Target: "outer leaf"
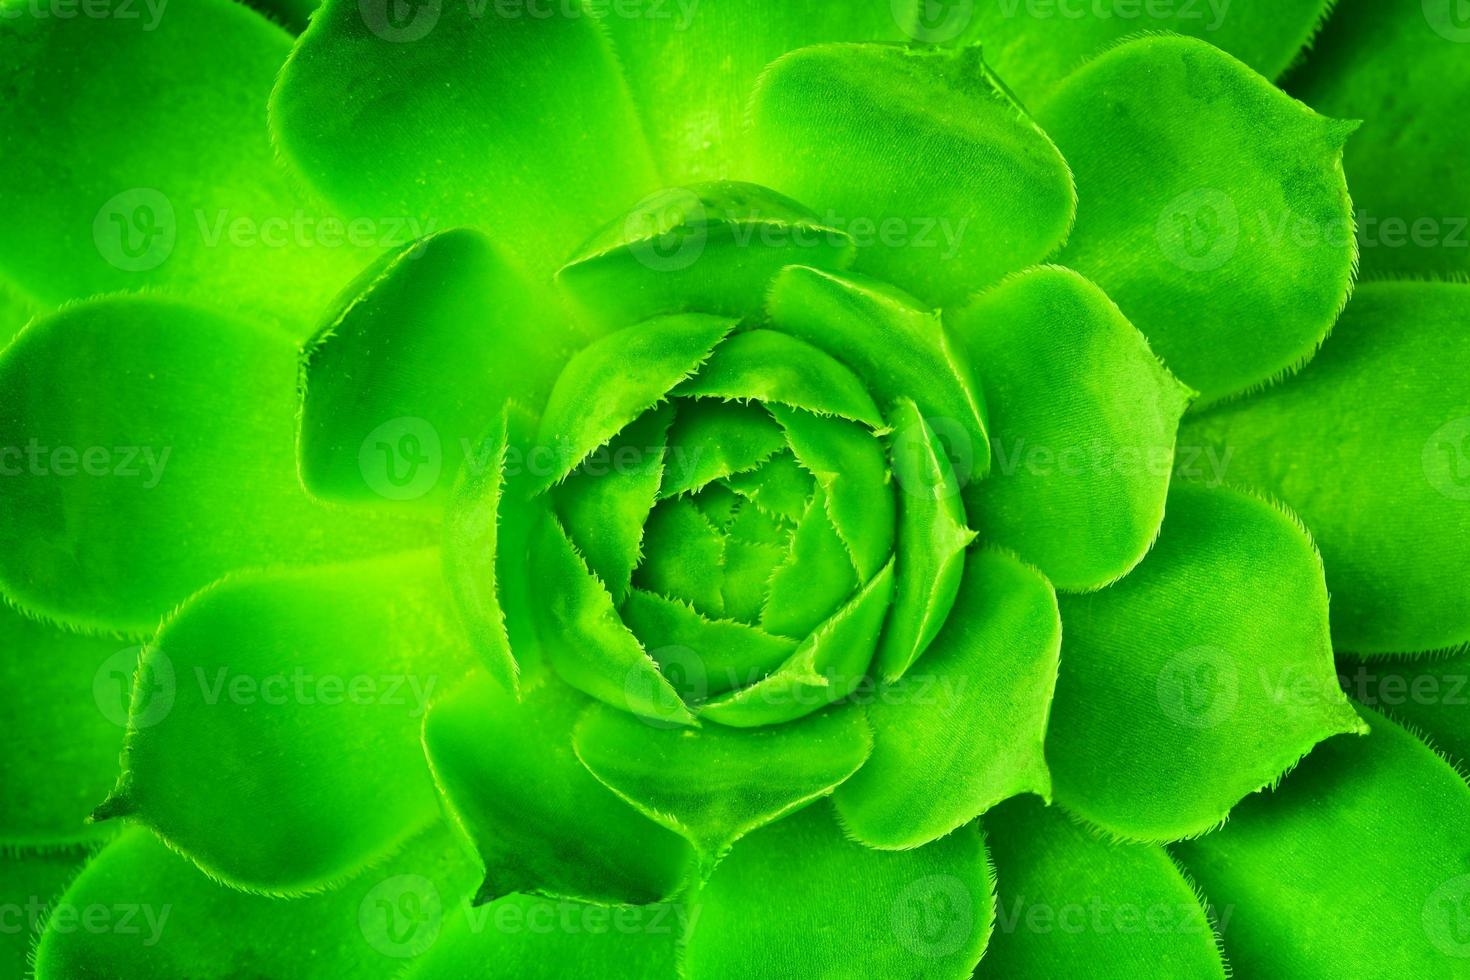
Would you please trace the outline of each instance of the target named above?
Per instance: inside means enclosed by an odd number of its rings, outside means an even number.
[[[1465,161],[1470,158],[1470,136],[1462,124],[1463,106],[1458,85],[1445,82],[1463,76],[1470,61],[1470,27],[1457,0],[1433,0],[1388,4],[1365,0],[1341,0],[1302,69],[1291,76],[1290,89],[1298,97],[1326,114],[1366,120],[1362,129],[1348,145],[1344,162],[1358,210],[1357,221],[1364,270],[1372,276],[1386,273],[1460,275],[1470,271],[1470,237],[1467,233],[1470,193]]]
[[[1132,569],[1148,550],[1162,521],[1178,421],[1192,394],[1156,360],[1147,343],[1100,289],[1071,271],[1049,266],[1022,273],[983,295],[950,323],[971,354],[971,364],[986,394],[996,466],[989,480],[969,486],[968,500],[984,538],[1010,548],[1038,565],[1061,590],[1087,590],[1117,579]]]
[[[305,328],[334,291],[381,247],[403,244],[419,236],[403,211],[373,209],[342,217],[299,193],[270,147],[263,105],[292,40],[281,28],[231,0],[202,0],[176,8],[107,0],[82,15],[8,2],[0,39],[0,62],[11,67],[0,104],[8,180],[0,192],[0,208],[8,219],[0,241],[0,268],[26,291],[50,305],[112,291],[158,287],[225,309],[288,319],[293,331]]]
[[[477,899],[482,903],[518,890],[604,903],[648,903],[676,891],[691,853],[681,838],[642,816],[589,775],[573,754],[572,728],[589,701],[562,685],[549,683],[518,702],[480,675],[473,675],[465,685],[433,706],[425,725],[424,741],[436,780],[479,852],[486,874]]]
[[[1320,358],[1297,379],[1241,403],[1225,406],[1184,427],[1180,452],[1223,460],[1230,478],[1277,494],[1299,513],[1323,551],[1331,594],[1333,635],[1339,647],[1363,653],[1440,649],[1470,642],[1470,614],[1462,586],[1470,566],[1470,390],[1446,378],[1446,366],[1470,363],[1470,337],[1464,326],[1470,311],[1470,286],[1416,283],[1364,284]]]
[[[295,422],[295,349],[286,335],[188,306],[142,297],[117,297],[77,305],[32,324],[0,357],[0,497],[0,580],[9,596],[29,610],[98,630],[123,630],[145,636],[185,597],[235,568],[387,551],[425,544],[428,536],[418,525],[391,523],[378,514],[356,515],[313,504],[301,491],[291,452]]]
[[[804,201],[822,203],[840,215],[860,247],[859,267],[941,306],[1014,270],[1045,259],[1063,243],[1074,217],[1076,197],[1067,165],[1055,147],[986,69],[978,49],[950,52],[876,45],[824,45],[800,49],[777,60],[762,76],[752,102],[752,167],[759,180]]]
[[[1045,808],[1035,799],[1019,799],[993,810],[986,818],[999,888],[996,931],[975,976],[1011,980],[1042,980],[1062,976],[1084,976],[1108,980],[1130,980],[1142,976],[1196,977],[1225,980],[1226,972],[1207,911],[1165,849],[1153,844],[1107,843],[1075,824],[1056,808]],[[1220,911],[1222,929],[1234,909]]]
[[[1410,661],[1380,660],[1340,664],[1344,685],[1354,700],[1409,726],[1446,755],[1462,772],[1470,763],[1470,708],[1470,648],[1449,657]]]
[[[595,777],[652,820],[687,838],[700,856],[706,874],[745,835],[782,818],[833,790],[862,766],[872,748],[872,739],[860,708],[841,707],[786,725],[746,731],[710,726],[689,733],[650,726],[626,714],[599,706],[589,709],[576,728],[575,752]]]
[[[874,735],[874,755],[856,775],[839,788],[834,800],[845,828],[868,846],[890,849],[917,846],[943,836],[1010,796],[1029,791],[1049,797],[1051,784],[1042,750],[1056,677],[1061,628],[1053,589],[1039,573],[1001,551],[971,551],[953,611],[929,651],[902,680],[882,685],[867,698]]]
[[[1470,892],[1470,865],[1463,842],[1470,838],[1470,791],[1459,774],[1405,730],[1375,712],[1363,710],[1374,731],[1367,739],[1332,739],[1320,748],[1278,790],[1242,804],[1223,831],[1176,847],[1186,866],[1217,906],[1235,910],[1224,938],[1226,955],[1241,971],[1293,980],[1341,974],[1345,967],[1355,975],[1393,977],[1461,977],[1470,949],[1463,927],[1466,894]]]
[[[379,859],[436,819],[436,800],[417,735],[431,695],[469,669],[464,640],[453,622],[436,552],[423,552],[352,565],[242,576],[225,581],[190,600],[145,652],[135,684],[122,778],[114,795],[98,809],[98,817],[133,815],[212,874],[241,888],[279,894],[315,891]],[[343,760],[371,760],[371,765],[346,765]]]
[[[902,852],[877,852],[845,839],[827,807],[819,804],[750,836],[721,865],[696,899],[702,912],[693,927],[683,965],[688,980],[725,980],[729,978],[876,976],[914,978],[966,978],[985,947],[993,919],[992,880],[981,832],[972,826],[921,849]]]
[[[1341,164],[1342,146],[1356,125],[1326,118],[1281,94],[1267,81],[1203,40],[1153,36],[1116,47],[1071,75],[1037,113],[1071,165],[1082,203],[1077,224],[1061,260],[1104,288],[1177,376],[1211,400],[1249,389],[1308,360],[1336,320],[1351,287],[1355,256],[1350,203]]]
[[[603,219],[654,188],[655,177],[637,122],[614,59],[595,22],[586,16],[504,16],[496,7],[438,2],[415,7],[408,15],[386,0],[325,0],[282,71],[271,100],[271,121],[279,146],[313,184],[335,200],[369,213],[409,214],[435,220],[435,227],[478,226],[517,244],[516,257],[531,269],[549,273]],[[555,74],[556,84],[529,83]]]
[[[1322,567],[1309,538],[1290,515],[1240,492],[1184,484],[1174,487],[1158,545],[1131,575],[1106,590],[1062,599],[1064,649],[1047,749],[1057,799],[1074,812],[1124,838],[1165,841],[1201,834],[1222,821],[1239,799],[1279,779],[1316,743],[1334,734],[1364,730],[1334,681]]]

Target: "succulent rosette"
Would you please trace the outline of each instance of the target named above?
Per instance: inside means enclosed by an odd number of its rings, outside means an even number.
[[[1124,3],[424,2],[0,2],[6,220],[0,250],[0,615],[11,745],[0,765],[0,970],[40,978],[481,978],[1469,976],[1470,698],[1470,303],[1464,91],[1470,82],[1470,31],[1451,0]]]

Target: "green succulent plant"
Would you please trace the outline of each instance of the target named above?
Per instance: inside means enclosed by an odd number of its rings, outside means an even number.
[[[9,177],[0,192],[0,630],[10,744],[0,763],[0,971],[47,980],[86,978],[461,978],[1470,977],[1470,601],[1470,176],[1462,100],[1470,80],[1470,23],[1459,0],[909,0],[853,4],[756,0],[262,0],[254,9],[229,0],[0,0],[0,133]]]

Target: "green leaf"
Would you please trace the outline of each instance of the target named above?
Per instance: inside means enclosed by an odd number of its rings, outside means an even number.
[[[50,306],[107,292],[157,288],[226,310],[284,320],[298,334],[307,330],[321,305],[381,248],[418,238],[403,211],[338,214],[300,193],[292,176],[274,159],[263,107],[292,42],[288,33],[240,4],[226,0],[202,0],[178,9],[110,1],[86,17],[50,15],[43,9],[10,4],[0,36],[0,62],[12,67],[0,109],[0,130],[14,136],[6,146],[7,179],[0,202],[7,219],[0,241],[0,269],[24,290]]]
[[[1187,868],[1218,908],[1234,910],[1228,928],[1223,930],[1225,954],[1242,974],[1305,980],[1341,972],[1347,964],[1355,976],[1406,977],[1462,976],[1470,949],[1463,918],[1470,873],[1464,842],[1470,838],[1470,792],[1461,775],[1401,727],[1365,708],[1373,733],[1364,739],[1333,738],[1316,751],[1279,789],[1243,803],[1224,830],[1175,847]]]
[[[1227,977],[1210,918],[1193,889],[1162,847],[1146,844],[1107,842],[1068,819],[1058,808],[1046,808],[1035,799],[1019,799],[993,810],[985,819],[998,885],[996,929],[975,977],[1014,980],[1045,980],[1065,976],[1084,976],[1101,980],[1134,980],[1145,975],[1223,980]]]
[[[105,849],[84,870],[58,902],[37,951],[36,980],[157,980],[161,978],[217,976],[223,968],[238,976],[299,978],[303,980],[368,980],[392,973],[400,964],[434,945],[446,917],[464,901],[473,886],[473,869],[444,824],[437,821],[377,867],[334,890],[290,900],[248,894],[212,880],[141,827],[130,830]]]
[[[48,908],[53,907],[70,882],[85,864],[89,856],[87,851],[79,849],[23,853],[0,857],[0,902],[7,910],[6,928],[0,931],[0,968],[6,975],[19,978],[32,976],[30,956],[35,942],[39,937]]]
[[[3,349],[24,326],[41,312],[41,305],[33,298],[21,290],[13,283],[0,278],[0,349]]]
[[[865,699],[874,733],[874,753],[866,765],[836,792],[835,803],[845,829],[868,846],[890,849],[910,848],[944,836],[1006,798],[1027,791],[1050,797],[1050,780],[1042,750],[1057,672],[1061,627],[1053,589],[1039,573],[999,550],[971,551],[952,613],[927,653],[901,680],[883,683]]]
[[[1328,627],[1328,597],[1320,561],[1308,536],[1291,515],[1238,491],[1179,484],[1171,492],[1160,540],[1146,559],[1124,580],[1099,592],[1061,598],[1064,648],[1047,748],[1056,798],[1072,811],[1120,837],[1161,842],[1197,835],[1219,824],[1243,797],[1277,781],[1320,741],[1334,734],[1364,730],[1336,683]]]
[[[1122,577],[1141,560],[1155,538],[1163,517],[1178,421],[1192,395],[1155,358],[1144,339],[1100,289],[1070,270],[1047,266],[1022,273],[982,295],[949,322],[970,352],[973,369],[986,394],[995,467],[990,479],[968,486],[968,502],[985,539],[1013,549],[1040,568],[1061,590],[1086,591]]]
[[[655,318],[606,336],[579,352],[564,368],[553,389],[540,422],[538,443],[551,449],[557,465],[541,482],[548,487],[565,478],[585,458],[645,412],[663,401],[669,390],[696,371],[717,344],[736,326],[733,320],[700,314],[681,314]]]
[[[433,220],[436,227],[475,226],[517,246],[513,258],[538,275],[549,274],[604,219],[656,187],[656,177],[611,49],[594,20],[585,16],[534,16],[522,9],[513,17],[479,5],[434,2],[403,11],[385,0],[325,0],[293,51],[271,97],[271,123],[279,148],[313,184],[333,200],[364,213],[409,215]]]
[[[1470,642],[1470,612],[1461,586],[1470,567],[1470,391],[1447,379],[1446,367],[1470,361],[1470,337],[1463,326],[1470,315],[1470,286],[1405,282],[1363,284],[1320,356],[1297,378],[1247,400],[1224,406],[1186,425],[1181,434],[1181,466],[1190,457],[1218,459],[1232,481],[1253,485],[1278,496],[1301,515],[1323,552],[1331,594],[1333,635],[1338,647],[1365,654],[1433,650]]]
[[[751,167],[759,181],[802,200],[830,208],[859,247],[859,269],[900,285],[936,305],[947,305],[1013,271],[1047,258],[1062,245],[1074,218],[1076,199],[1067,164],[1051,142],[988,71],[977,48],[954,52],[874,45],[823,45],[799,49],[775,61],[762,75],[751,105]]]
[[[841,270],[852,264],[855,248],[847,233],[828,225],[799,203],[758,185],[724,181],[671,188],[649,196],[594,235],[558,273],[558,278],[594,321],[615,327],[667,313],[695,311],[742,318],[759,310],[766,286],[779,269],[794,262]]]
[[[1346,149],[1345,166],[1357,208],[1357,224],[1363,269],[1370,278],[1396,274],[1461,276],[1470,271],[1470,238],[1467,234],[1470,198],[1465,161],[1470,157],[1470,135],[1463,124],[1463,103],[1456,85],[1445,82],[1465,74],[1470,33],[1462,8],[1453,0],[1422,0],[1418,3],[1383,4],[1368,0],[1341,0],[1303,67],[1290,76],[1290,92],[1326,114],[1366,121]]]
[[[681,401],[669,434],[663,481],[659,491],[660,498],[676,497],[699,489],[718,479],[753,470],[787,445],[782,429],[761,406],[738,402],[705,400]]]
[[[964,564],[964,552],[977,535],[968,528],[958,485],[941,443],[911,400],[899,399],[891,413],[895,432],[892,443],[893,468],[900,488],[895,600],[878,654],[883,679],[896,680],[920,657],[943,625],[954,602]]]
[[[1342,148],[1356,124],[1329,119],[1284,96],[1265,79],[1207,43],[1190,38],[1149,37],[1113,48],[1067,78],[1036,114],[1071,164],[1081,202],[1076,226],[1060,261],[1103,287],[1176,375],[1210,401],[1244,391],[1300,366],[1313,355],[1340,312],[1351,288],[1355,258],[1351,206],[1341,163]]]
[[[1372,708],[1409,727],[1448,757],[1451,762],[1463,771],[1470,765],[1470,725],[1465,724],[1470,704],[1470,647],[1451,656],[1409,660],[1373,660],[1365,662],[1346,657],[1340,658],[1339,669],[1343,684],[1355,701]]]
[[[687,732],[652,727],[626,714],[599,706],[589,709],[577,726],[574,746],[579,759],[596,778],[652,820],[685,837],[698,853],[706,873],[745,835],[782,818],[830,792],[860,768],[872,748],[872,740],[860,708],[838,708],[788,724],[746,731],[713,726]]]
[[[757,508],[793,524],[799,521],[816,489],[814,478],[800,465],[791,451],[784,451],[775,455],[759,468],[744,474],[735,474],[723,481],[723,485],[755,504]]]
[[[815,345],[856,371],[885,409],[901,396],[914,399],[929,423],[955,429],[960,439],[950,446],[951,466],[966,480],[986,475],[990,461],[983,395],[973,381],[964,355],[957,351],[937,312],[921,309],[913,298],[875,280],[841,278],[809,268],[794,267],[784,270],[773,283],[767,310],[776,327]]]
[[[118,639],[77,635],[27,618],[0,602],[0,715],[7,719],[8,747],[0,762],[0,846],[48,847],[93,840],[111,829],[86,824],[87,815],[105,797],[116,781],[119,755],[127,722],[129,695],[140,648]]]
[[[326,500],[419,502],[442,506],[456,474],[506,398],[541,405],[575,340],[560,328],[531,287],[477,231],[459,229],[438,234],[392,253],[360,277],[306,348],[302,372],[302,402],[298,448],[302,481],[310,492]]]
[[[760,618],[762,628],[782,636],[802,638],[815,629],[846,601],[860,583],[849,555],[829,516],[826,493],[818,489],[812,497],[792,536],[789,552],[770,577],[765,603]]]
[[[294,461],[296,350],[285,334],[189,306],[139,296],[105,298],[73,306],[30,325],[0,357],[0,496],[0,579],[9,597],[32,613],[102,631],[148,635],[184,598],[235,568],[388,552],[431,542],[432,532],[377,511],[348,511],[314,504],[301,490]]]
[[[382,857],[437,818],[437,802],[418,739],[423,716],[436,689],[449,686],[470,667],[470,659],[444,589],[436,550],[354,564],[235,576],[203,592],[186,604],[145,651],[136,677],[121,779],[113,796],[97,810],[97,817],[134,816],[213,875],[240,888],[274,894],[303,894],[341,880]]]
[[[993,925],[993,882],[979,828],[971,826],[923,848],[900,852],[873,851],[846,839],[826,805],[818,804],[751,835],[722,862],[695,900],[701,914],[692,929],[683,963],[687,980],[782,977],[843,977],[964,978],[979,959]]]
[[[425,725],[424,742],[438,785],[478,851],[486,871],[477,901],[486,902],[517,890],[603,903],[649,903],[671,895],[679,886],[692,852],[681,838],[639,814],[590,775],[573,754],[573,726],[589,701],[562,684],[545,684],[518,702],[478,673],[452,694],[435,702]]]

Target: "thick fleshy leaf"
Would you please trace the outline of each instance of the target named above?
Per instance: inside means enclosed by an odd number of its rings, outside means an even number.
[[[579,352],[558,376],[540,423],[538,443],[553,450],[557,465],[541,482],[544,487],[560,481],[579,463],[650,408],[664,400],[670,390],[697,370],[713,349],[734,327],[736,321],[702,314],[681,314],[655,318],[606,336]]]
[[[473,887],[473,866],[444,824],[438,820],[378,866],[334,890],[290,900],[261,896],[232,889],[214,881],[143,828],[130,829],[96,857],[59,900],[37,950],[36,980],[159,980],[166,977],[216,977],[224,967],[238,976],[299,978],[303,980],[378,980],[436,943],[444,920],[462,906]]]
[[[304,356],[298,452],[302,481],[312,494],[325,499],[443,503],[458,472],[506,399],[542,405],[557,371],[569,356],[574,340],[520,272],[513,271],[480,233],[457,228],[395,251],[359,278],[308,345]]]
[[[621,609],[624,620],[660,667],[661,671],[687,703],[696,703],[760,679],[788,660],[798,647],[797,640],[771,634],[743,622],[707,618],[683,601],[633,589]]]
[[[659,497],[675,497],[701,488],[717,479],[753,470],[787,445],[782,429],[761,406],[731,401],[699,400],[681,402],[668,436],[668,450]]]
[[[292,451],[296,409],[296,351],[286,335],[200,309],[140,296],[108,298],[74,306],[32,324],[0,357],[0,497],[0,578],[9,597],[31,611],[98,630],[122,630],[145,636],[184,598],[235,568],[383,552],[428,543],[432,533],[374,511],[355,513],[315,504],[301,491]]]
[[[986,475],[991,459],[983,396],[975,385],[964,355],[956,349],[938,313],[920,308],[912,298],[876,280],[841,278],[806,267],[784,269],[773,284],[767,310],[778,328],[814,344],[856,371],[884,409],[899,397],[912,397],[933,427],[956,430],[947,440],[952,466],[963,482]]]
[[[923,848],[900,852],[878,852],[846,839],[828,807],[820,803],[749,836],[729,855],[694,899],[701,913],[691,932],[683,964],[687,980],[784,977],[881,977],[959,980],[967,977],[984,949],[994,921],[993,885],[983,837],[977,827],[968,827]]]
[[[985,820],[998,886],[996,929],[975,976],[984,980],[1046,980],[1066,976],[1084,976],[1101,980],[1135,980],[1142,975],[1224,980],[1227,976],[1209,914],[1164,848],[1148,844],[1107,842],[1068,819],[1058,808],[1047,808],[1029,797],[996,808]],[[1228,927],[1229,909],[1218,911],[1221,927]]]
[[[1363,268],[1367,274],[1463,275],[1470,270],[1470,183],[1465,163],[1470,157],[1470,131],[1463,124],[1462,87],[1445,81],[1463,77],[1470,65],[1470,22],[1458,0],[1383,3],[1372,0],[1341,0],[1303,67],[1290,76],[1291,93],[1324,113],[1366,121],[1346,149],[1345,166],[1357,209],[1357,225]]]
[[[47,913],[88,859],[87,850],[60,850],[0,855],[0,903],[7,911],[5,926],[0,932],[0,970],[7,976],[18,978],[32,976],[30,959],[35,942],[39,939]]]
[[[759,509],[794,524],[799,521],[816,489],[815,479],[804,469],[791,452],[784,451],[777,454],[756,470],[745,474],[736,474],[722,482],[727,487],[754,504]]]
[[[0,759],[0,846],[47,847],[95,839],[104,828],[87,824],[86,817],[115,784],[139,647],[113,638],[82,636],[31,620],[0,602],[0,717],[6,718],[8,748]]]
[[[1241,798],[1275,782],[1318,742],[1335,734],[1365,730],[1335,682],[1328,628],[1328,597],[1320,561],[1308,536],[1292,516],[1256,498],[1234,491],[1180,483],[1171,492],[1159,542],[1136,570],[1120,582],[1094,594],[1062,597],[1063,653],[1046,750],[1057,799],[1074,812],[1120,837],[1164,842],[1200,834],[1218,824]]]
[[[690,498],[677,498],[661,502],[653,511],[644,532],[645,560],[635,571],[632,584],[655,594],[687,602],[702,615],[721,619],[725,614],[722,589],[723,579],[724,544],[720,531],[696,501]]]
[[[593,320],[616,328],[661,314],[695,311],[743,318],[759,309],[769,281],[781,267],[797,262],[829,269],[845,269],[852,264],[856,249],[846,232],[828,226],[799,203],[755,184],[722,181],[672,188],[650,196],[595,234],[558,273],[558,280],[577,298]]]
[[[980,42],[997,74],[1027,102],[1039,99],[1078,66],[1127,38],[1146,33],[1171,33],[1198,37],[1229,53],[1269,79],[1281,75],[1309,43],[1332,5],[1332,0],[1181,0],[1161,3],[1127,2],[1068,3],[1043,0],[989,0],[971,5],[953,4],[937,8],[948,16],[918,22],[914,32],[918,40]],[[924,0],[909,0],[922,8]]]
[[[1351,288],[1356,252],[1350,202],[1341,163],[1342,147],[1357,124],[1329,119],[1280,93],[1270,82],[1206,42],[1182,37],[1149,37],[1114,48],[1068,77],[1036,114],[1072,166],[1080,200],[1077,225],[1060,260],[1103,287],[1176,375],[1210,401],[1248,389],[1298,366],[1311,357],[1336,320]]]
[[[865,699],[874,733],[874,753],[866,765],[837,791],[835,802],[845,829],[866,845],[888,849],[918,846],[948,833],[1003,800],[1024,791],[1050,797],[1050,780],[1042,750],[1057,672],[1061,628],[1054,591],[1041,574],[999,550],[972,550],[952,613],[927,653],[901,680],[882,684]]]
[[[80,16],[28,5],[8,5],[0,38],[0,62],[12,67],[0,103],[0,130],[6,133],[7,182],[0,190],[0,207],[8,218],[0,240],[0,267],[29,293],[51,305],[112,291],[159,287],[220,308],[280,317],[304,332],[322,304],[382,247],[403,244],[422,234],[403,211],[369,210],[348,218],[303,197],[274,157],[267,130],[266,101],[290,46],[290,35],[255,12],[229,0],[203,0],[179,6],[108,0]]]
[[[891,413],[894,431],[891,454],[900,494],[895,600],[879,651],[879,667],[885,680],[896,680],[920,657],[943,625],[955,599],[964,565],[964,552],[976,536],[968,527],[959,488],[942,444],[910,399],[899,399]]]
[[[688,839],[698,853],[706,874],[738,839],[824,796],[858,770],[872,749],[872,738],[860,708],[841,707],[786,725],[743,731],[712,725],[690,732],[653,727],[625,713],[598,706],[588,710],[577,726],[574,749],[590,773],[649,818]]]
[[[1184,864],[1217,907],[1234,909],[1223,938],[1225,955],[1242,974],[1301,980],[1339,974],[1347,967],[1355,977],[1463,977],[1470,946],[1463,924],[1470,877],[1465,841],[1470,838],[1470,790],[1459,773],[1398,725],[1370,710],[1363,710],[1373,730],[1367,738],[1336,738],[1319,748],[1277,790],[1243,803],[1223,830],[1175,847]]]
[[[477,900],[485,902],[519,890],[575,900],[640,904],[659,900],[677,890],[692,853],[682,839],[639,813],[587,773],[573,751],[573,729],[580,714],[591,702],[562,684],[546,684],[519,701],[477,673],[451,695],[435,702],[425,725],[424,741],[435,778],[480,855],[486,872]]]
[[[1059,589],[1093,589],[1127,574],[1147,552],[1162,522],[1178,422],[1192,394],[1158,362],[1146,342],[1102,291],[1072,271],[1047,266],[1016,276],[983,295],[950,321],[955,333],[970,351],[972,368],[986,395],[994,460],[991,478],[968,486],[968,501],[984,539],[1009,547],[1038,566]]]
[[[445,589],[436,550],[347,565],[236,576],[196,596],[167,624],[145,652],[135,680],[130,724],[118,788],[97,811],[99,817],[134,816],[217,877],[250,890],[292,895],[319,889],[377,860],[437,818],[437,801],[419,742],[419,730],[434,690],[451,685],[472,663]],[[344,760],[371,760],[371,765],[344,764]]]
[[[812,497],[792,536],[789,552],[771,574],[765,602],[760,618],[762,628],[782,636],[802,638],[816,628],[843,604],[860,583],[850,557],[828,514],[827,496],[819,489]]]
[[[1359,661],[1348,657],[1340,658],[1339,670],[1343,685],[1354,700],[1409,726],[1463,771],[1470,766],[1470,666],[1470,647],[1448,657]]]
[[[1184,426],[1180,438],[1181,454],[1223,460],[1230,479],[1274,493],[1300,514],[1323,553],[1332,598],[1333,636],[1338,648],[1363,653],[1391,653],[1449,648],[1470,641],[1470,608],[1462,586],[1470,569],[1470,389],[1446,366],[1470,364],[1470,285],[1401,282],[1363,284],[1319,357],[1297,378],[1244,401],[1223,406]]]
[[[657,180],[610,46],[593,19],[581,14],[540,16],[518,9],[513,17],[477,4],[431,3],[405,11],[388,0],[325,0],[280,74],[271,102],[271,121],[278,145],[312,183],[333,200],[366,213],[407,214],[434,221],[434,227],[479,226],[498,240],[517,243],[514,258],[540,274],[549,274],[595,228],[653,189]]]
[[[758,180],[801,200],[830,208],[859,248],[858,267],[939,305],[949,304],[1015,270],[1045,259],[1061,246],[1075,217],[1076,197],[1067,164],[1048,138],[985,67],[977,47],[956,51],[873,45],[824,45],[800,49],[777,60],[763,75],[752,101],[750,167]]]

